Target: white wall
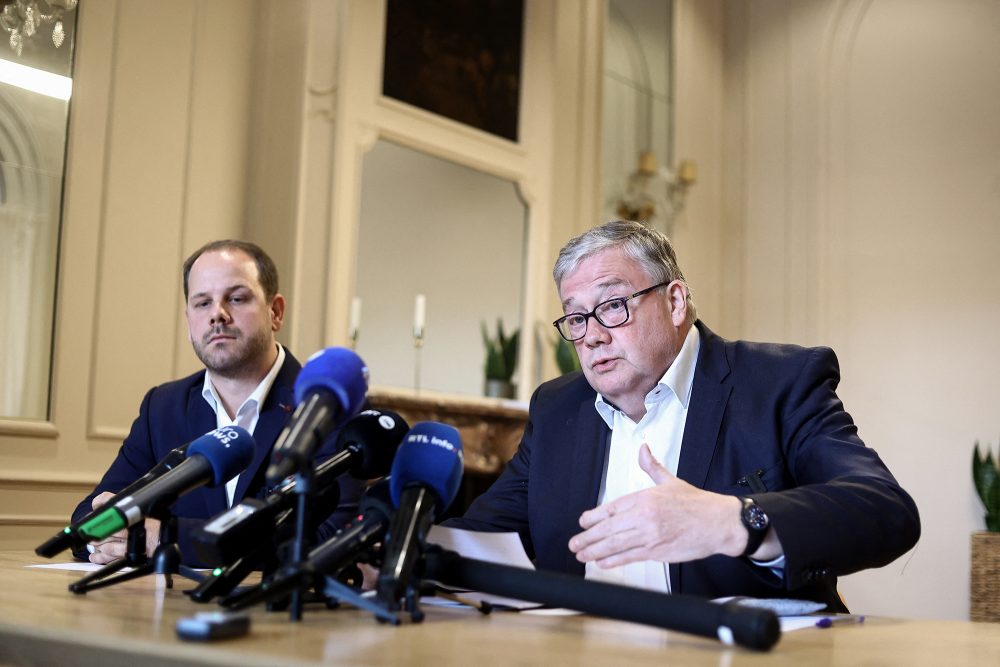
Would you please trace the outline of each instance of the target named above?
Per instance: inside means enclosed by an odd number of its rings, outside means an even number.
[[[773,0],[724,3],[724,63],[725,253],[717,281],[728,289],[709,288],[721,302],[719,331],[729,337],[830,345],[840,354],[843,378],[839,391],[868,445],[875,448],[919,505],[924,533],[916,549],[887,567],[845,578],[841,588],[850,606],[865,613],[938,618],[968,617],[969,533],[983,528],[982,511],[971,485],[970,458],[974,439],[996,440],[1000,425],[996,396],[1000,387],[1000,273],[995,269],[1000,231],[1000,4],[989,0],[873,0],[869,1]],[[683,9],[699,12],[693,1]]]

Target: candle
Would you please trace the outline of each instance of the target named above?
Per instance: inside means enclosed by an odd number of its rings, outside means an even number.
[[[349,334],[352,338],[356,336],[360,326],[361,316],[361,297],[355,296],[352,300],[350,314]]]
[[[425,295],[421,294],[417,294],[415,299],[414,322],[414,336],[422,336],[423,330],[425,325],[426,307],[426,302]]]

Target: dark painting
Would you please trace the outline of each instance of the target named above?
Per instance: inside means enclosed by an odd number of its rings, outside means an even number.
[[[517,141],[523,21],[523,0],[388,0],[387,9],[383,91],[385,95],[505,138]]]

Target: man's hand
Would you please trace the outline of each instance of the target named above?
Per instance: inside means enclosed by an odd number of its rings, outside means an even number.
[[[648,446],[644,444],[639,452],[639,464],[657,486],[624,496],[583,513],[579,522],[584,531],[570,539],[569,548],[581,562],[595,561],[599,567],[608,568],[641,561],[686,562],[719,553],[738,557],[746,546],[748,535],[739,517],[741,505],[738,498],[699,489],[675,477],[652,456]]]
[[[123,529],[98,542],[94,542],[87,546],[94,549],[89,557],[90,562],[97,564],[106,564],[124,557],[127,550],[127,530]],[[146,552],[149,556],[154,552],[159,543],[160,520],[148,518],[145,520],[146,540]],[[97,509],[107,503],[115,494],[110,492],[103,492],[94,498],[92,502],[92,509]]]

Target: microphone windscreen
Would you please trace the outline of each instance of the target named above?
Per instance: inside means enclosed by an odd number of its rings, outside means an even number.
[[[331,392],[340,404],[341,409],[336,422],[341,423],[356,414],[363,404],[368,388],[368,368],[359,356],[348,348],[332,347],[315,352],[307,361],[296,378],[294,392],[296,404],[301,403],[312,391],[323,390]]]
[[[193,441],[187,449],[187,459],[197,455],[203,456],[210,463],[213,473],[213,478],[209,486],[218,486],[225,483],[248,467],[253,458],[255,447],[254,438],[244,429],[235,425],[220,428],[210,432]]]
[[[400,443],[410,428],[403,418],[394,412],[370,409],[363,411],[344,425],[337,438],[336,450],[341,451],[353,446],[358,450],[358,454],[350,469],[350,474],[357,479],[374,479],[388,474]]]
[[[454,427],[436,422],[421,422],[414,425],[404,438],[398,449],[391,468],[390,487],[393,504],[398,508],[403,489],[413,483],[427,486],[436,493],[439,503],[435,510],[438,514],[449,506],[457,494],[463,471],[463,453],[459,432]]]

